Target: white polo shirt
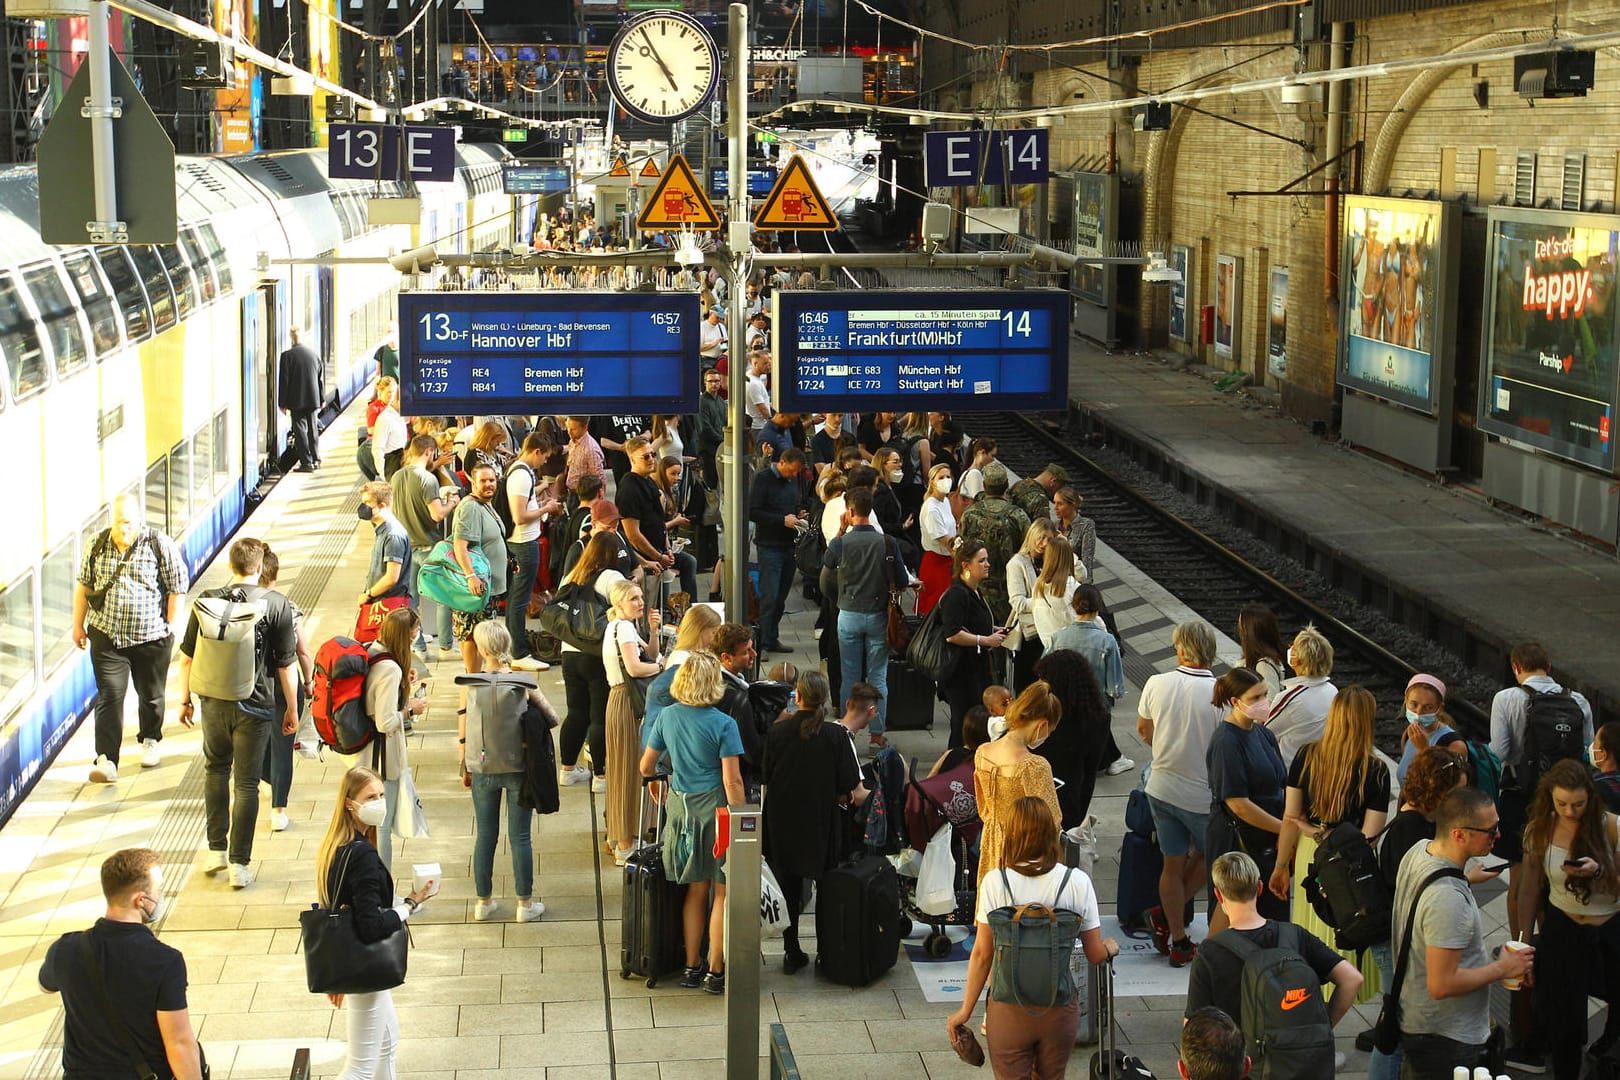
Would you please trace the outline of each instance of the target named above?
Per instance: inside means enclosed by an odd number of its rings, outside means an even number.
[[[1148,796],[1196,814],[1208,814],[1212,797],[1207,776],[1206,754],[1211,736],[1221,722],[1221,711],[1213,703],[1215,679],[1210,670],[1179,666],[1171,671],[1154,675],[1144,683],[1139,706],[1139,715],[1153,722],[1152,767],[1146,786]]]

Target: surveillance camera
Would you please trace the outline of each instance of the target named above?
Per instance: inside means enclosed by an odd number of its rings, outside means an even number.
[[[426,246],[389,256],[389,262],[398,271],[405,274],[416,274],[425,272],[438,262],[437,252],[433,246]]]

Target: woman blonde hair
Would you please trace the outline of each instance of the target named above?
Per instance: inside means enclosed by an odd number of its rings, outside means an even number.
[[[363,827],[357,824],[354,815],[348,811],[347,802],[356,800],[360,792],[371,782],[382,782],[375,772],[362,766],[354,766],[343,775],[338,786],[338,796],[331,821],[318,849],[316,880],[318,897],[323,907],[331,904],[328,880],[336,853],[362,834],[375,839],[375,827]]]
[[[1359,685],[1350,685],[1339,691],[1331,702],[1321,739],[1306,748],[1305,768],[1309,773],[1309,804],[1306,808],[1307,815],[1316,822],[1331,824],[1341,821],[1347,808],[1364,783],[1368,770],[1379,766],[1372,754],[1376,701],[1371,693]]]
[[[1046,546],[1041,571],[1033,591],[1036,596],[1046,595],[1063,598],[1074,571],[1074,554],[1072,546],[1067,539],[1054,531]],[[1050,524],[1048,519],[1040,519],[1044,523]]]
[[[1005,717],[1007,731],[1017,731],[1044,721],[1055,728],[1062,718],[1063,704],[1045,680],[1037,680],[1026,687],[1008,707]]]
[[[631,592],[641,592],[641,586],[633,581],[621,580],[613,584],[610,589],[609,596],[610,603],[616,614],[625,611],[622,605],[626,602]]]
[[[376,640],[401,669],[401,673],[398,708],[404,708],[408,698],[409,688],[407,674],[411,667],[412,646],[419,628],[419,620],[416,612],[407,606],[390,612],[381,620]]]
[[[497,664],[509,664],[512,659],[513,641],[509,631],[503,623],[491,618],[476,625],[473,632],[473,640],[480,654],[492,660]]]
[[[725,687],[722,671],[718,658],[708,652],[694,652],[678,669],[670,687],[672,697],[679,703],[695,706],[711,706],[722,699]]]
[[[927,482],[928,497],[935,497],[935,486],[942,476],[947,477],[951,476],[951,467],[944,463],[938,463],[933,466],[929,472]],[[937,496],[943,498],[945,496]]]
[[[1040,541],[1045,537],[1049,542],[1056,534],[1055,524],[1048,518],[1042,517],[1031,523],[1025,534],[1018,553],[1027,556],[1033,563]]]
[[[1310,678],[1325,677],[1331,675],[1334,653],[1331,644],[1313,625],[1308,625],[1297,633],[1291,645],[1293,669],[1298,676]]]
[[[703,649],[702,639],[705,634],[719,627],[723,621],[721,617],[713,608],[703,604],[694,604],[687,611],[679,623],[673,647],[674,650],[695,653]]]

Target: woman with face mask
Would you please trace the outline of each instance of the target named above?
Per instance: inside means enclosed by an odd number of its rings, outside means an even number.
[[[1006,829],[1015,802],[1028,795],[1040,798],[1047,806],[1054,822],[1063,820],[1050,763],[1034,751],[1048,739],[1062,719],[1063,706],[1048,683],[1038,680],[1029,685],[1007,709],[1005,735],[981,746],[975,754],[974,777],[975,793],[982,824],[978,878],[981,883],[990,871],[1001,866]]]
[[[429,898],[426,890],[396,899],[392,875],[374,845],[390,811],[382,779],[368,768],[351,767],[340,781],[338,797],[331,822],[319,848],[315,878],[321,905],[329,909],[352,908],[355,933],[363,943],[376,943],[399,931],[402,925]],[[366,1080],[378,1076],[392,1076],[400,1028],[389,990],[372,993],[327,996],[335,1007],[348,1007],[347,1058],[339,1080]]]
[[[1275,866],[1277,841],[1285,805],[1286,769],[1274,735],[1263,724],[1270,714],[1266,681],[1254,670],[1238,666],[1217,679],[1212,703],[1226,710],[1223,722],[1212,735],[1205,755],[1212,800],[1205,840],[1206,858],[1211,861],[1229,851],[1243,851],[1256,861],[1264,880]],[[1263,888],[1256,899],[1262,915],[1272,919],[1288,919],[1288,904]],[[1226,928],[1228,919],[1221,907],[1215,904],[1210,921],[1210,935]]]
[[[1444,748],[1466,758],[1466,739],[1452,728],[1449,717],[1444,710],[1447,692],[1446,684],[1433,675],[1418,673],[1411,678],[1406,688],[1404,702],[1404,716],[1406,723],[1401,735],[1402,751],[1397,768],[1397,781],[1404,782],[1415,756],[1431,746]]]
[[[918,614],[927,614],[951,584],[951,558],[952,546],[957,535],[957,524],[949,502],[953,481],[950,465],[942,463],[934,466],[928,475],[927,493],[920,510],[920,528],[923,551],[919,573],[923,585],[918,598]]]

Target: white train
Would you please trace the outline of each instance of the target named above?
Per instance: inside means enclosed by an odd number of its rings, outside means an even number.
[[[428,243],[443,251],[476,252],[509,247],[515,220],[532,220],[533,200],[502,195],[501,163],[510,156],[497,146],[459,145],[456,181],[420,185],[424,213],[418,238],[403,226],[367,227],[365,198],[397,193],[398,185],[327,179],[325,150],[178,159],[175,172],[180,227],[177,245],[52,247],[38,236],[38,177],[32,165],[0,169],[0,443],[12,462],[0,552],[0,823],[4,822],[91,706],[95,692],[89,659],[70,642],[72,593],[81,553],[108,521],[110,502],[125,491],[143,495],[148,522],[177,538],[194,573],[224,545],[250,509],[249,496],[286,445],[288,422],[274,405],[276,359],[295,323],[324,358],[329,411],[343,408],[374,375],[372,355],[394,317],[400,275],[387,264],[326,266],[276,264],[276,258],[383,255]]]

